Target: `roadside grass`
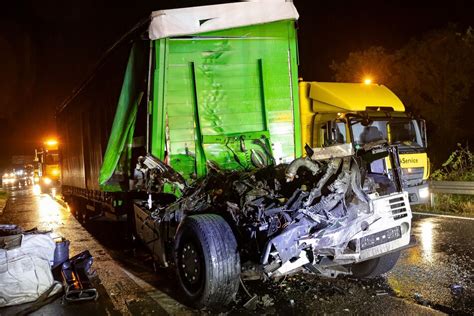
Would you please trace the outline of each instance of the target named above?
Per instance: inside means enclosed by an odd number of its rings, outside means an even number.
[[[474,217],[474,196],[465,195],[443,194],[436,194],[434,200],[434,206],[426,205],[416,205],[413,207],[413,211],[445,214],[454,215],[464,215],[470,217]]]
[[[458,148],[450,155],[446,162],[442,164],[441,168],[433,172],[430,179],[437,181],[474,181],[474,154],[470,151],[468,147],[464,147],[460,144],[457,144]],[[461,215],[474,216],[474,195],[444,194],[435,194],[434,201],[434,206],[427,205],[417,206],[414,210],[429,212],[434,212]]]

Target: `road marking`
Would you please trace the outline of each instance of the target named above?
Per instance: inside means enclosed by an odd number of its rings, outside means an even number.
[[[165,293],[159,290],[137,276],[136,276],[122,267],[121,267],[123,272],[129,277],[140,287],[170,315],[188,315],[186,316],[196,315],[196,312],[175,300]]]
[[[412,214],[427,216],[431,216],[440,217],[457,219],[468,220],[474,221],[474,218],[469,217],[457,216],[451,215],[437,214],[433,213],[417,212],[412,212]]]

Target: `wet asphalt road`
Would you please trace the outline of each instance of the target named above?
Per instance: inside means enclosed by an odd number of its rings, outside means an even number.
[[[239,293],[236,305],[222,311],[231,314],[270,314],[291,315],[332,313],[367,314],[415,315],[424,314],[428,315],[440,313],[474,315],[474,243],[473,238],[474,220],[414,215],[413,232],[417,239],[419,245],[404,252],[395,268],[385,276],[374,280],[364,281],[354,280],[350,278],[340,278],[333,280],[323,279],[307,274],[288,277],[277,282],[246,282],[246,286],[251,295],[258,295],[252,310],[242,307],[250,298],[242,289]],[[152,260],[142,245],[133,242],[126,238],[124,224],[110,221],[96,221],[85,224],[86,230],[100,242],[114,260],[120,263],[148,295],[160,303],[162,309],[156,309],[173,314],[198,314],[204,311],[194,311],[185,307],[180,304],[180,297],[172,271],[154,268]],[[38,210],[31,209],[32,205],[25,202],[40,198],[27,193],[18,198],[22,203],[16,203],[17,218],[25,217],[22,221],[33,214],[40,214]],[[28,205],[29,210],[21,209],[22,205]],[[52,220],[45,217],[45,225]]]
[[[65,237],[71,241],[69,249],[70,256],[73,256],[85,250],[89,250],[95,260],[92,266],[93,275],[90,280],[99,293],[97,301],[66,304],[59,297],[32,314],[35,315],[122,315],[126,314],[141,315],[157,314],[162,315],[167,314],[146,292],[132,280],[123,269],[110,255],[105,247],[98,242],[92,235],[87,232],[71,214],[68,209],[63,207],[48,195],[33,194],[33,190],[16,190],[9,193],[10,197],[4,209],[0,209],[0,223],[11,224],[16,224],[27,230],[35,227],[42,231],[53,230],[54,234]],[[22,305],[0,308],[0,316],[16,315],[32,305],[28,303]]]

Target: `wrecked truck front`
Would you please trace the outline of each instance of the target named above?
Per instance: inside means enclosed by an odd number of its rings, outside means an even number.
[[[383,255],[406,248],[410,242],[411,213],[409,206],[407,193],[403,192],[381,197],[369,197],[369,211],[354,208],[349,216],[334,221],[331,226],[312,234],[308,233],[314,226],[309,219],[300,221],[298,229],[290,229],[271,240],[262,260],[266,274],[270,277],[277,277],[296,272],[302,268],[329,277],[334,277],[340,274],[351,274],[350,265],[376,258]],[[277,268],[271,270],[272,265]]]
[[[411,212],[407,193],[401,191],[400,183],[390,183],[387,176],[379,174],[372,175],[370,164],[388,155],[394,165],[398,165],[398,153],[396,147],[391,147],[385,144],[379,143],[369,145],[361,152],[354,154],[350,145],[339,145],[323,149],[311,155],[312,160],[326,165],[326,170],[308,195],[301,208],[296,209],[300,218],[289,225],[280,234],[269,241],[262,256],[262,264],[266,275],[270,277],[279,277],[303,269],[330,277],[334,277],[340,274],[352,274],[351,268],[355,264],[390,254],[410,246]],[[309,159],[305,159],[306,164],[296,161],[288,167],[287,178],[291,181],[294,177],[293,165],[303,166],[311,170]],[[321,196],[319,202],[313,203],[315,196]],[[322,194],[324,186],[328,190],[326,195]],[[394,180],[400,177],[391,175]],[[396,167],[393,172],[397,172]]]
[[[400,179],[396,176],[371,172],[371,165],[383,160],[388,155],[396,167],[398,159],[396,148],[381,142],[367,146],[355,153],[351,144],[337,145],[314,151],[308,149],[308,157],[296,159],[290,164],[273,165],[249,171],[225,171],[212,167],[206,177],[185,188],[182,197],[167,207],[156,206],[154,212],[141,211],[145,224],[155,232],[149,236],[156,259],[164,265],[172,258],[172,244],[179,226],[187,216],[195,214],[214,213],[226,219],[238,241],[240,258],[243,263],[242,278],[274,278],[303,270],[332,277],[342,274],[351,274],[353,265],[398,251],[410,244],[411,212],[407,195],[392,179]]]

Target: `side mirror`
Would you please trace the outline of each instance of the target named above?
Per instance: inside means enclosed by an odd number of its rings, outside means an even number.
[[[427,132],[426,125],[426,121],[423,119],[421,119],[417,122],[419,122],[421,135],[423,144],[426,149],[428,147]]]

